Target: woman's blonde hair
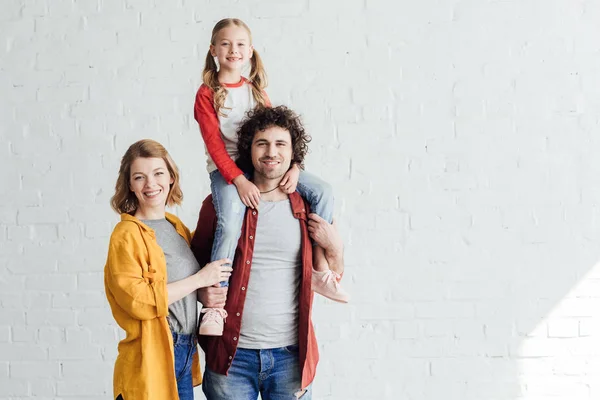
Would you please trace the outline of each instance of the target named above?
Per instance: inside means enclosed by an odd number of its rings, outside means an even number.
[[[131,166],[137,158],[161,158],[165,161],[169,174],[173,180],[165,204],[169,206],[182,204],[183,195],[179,183],[179,173],[178,168],[165,148],[159,143],[153,140],[147,139],[143,139],[131,145],[122,158],[115,188],[115,193],[111,199],[111,207],[118,213],[127,213],[133,215],[139,206],[137,198],[130,188],[130,184]]]
[[[214,96],[214,108],[218,115],[227,116],[220,111],[224,106],[225,99],[227,94],[226,88],[221,85],[218,80],[218,75],[217,66],[209,48],[206,56],[205,65],[202,76],[204,84],[213,90]],[[256,50],[253,50],[253,55],[251,58],[251,70],[248,78],[251,83],[253,96],[258,106],[262,107],[266,107],[266,99],[263,91],[267,84],[267,76],[261,58]],[[210,44],[215,46],[217,34],[223,29],[231,25],[242,27],[247,31],[250,41],[250,46],[252,43],[252,37],[250,29],[242,20],[235,18],[227,18],[219,21],[214,27],[212,31],[211,40]]]

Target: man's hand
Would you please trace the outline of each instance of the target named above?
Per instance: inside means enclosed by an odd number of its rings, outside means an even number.
[[[343,252],[343,242],[337,230],[335,219],[333,220],[333,224],[330,224],[325,220],[315,213],[311,213],[309,216],[308,228],[310,236],[314,241],[328,253],[333,254],[338,254]]]
[[[284,176],[280,183],[281,188],[284,193],[289,194],[295,192],[298,182],[299,178],[300,170],[297,164],[293,164],[291,168],[287,172]]]
[[[243,175],[239,175],[238,177],[234,178],[233,183],[236,187],[239,196],[243,204],[247,207],[254,209],[258,208],[260,200],[260,190],[251,182]]]
[[[203,307],[208,308],[224,308],[225,306],[228,287],[205,287],[197,290],[197,300],[202,303]]]

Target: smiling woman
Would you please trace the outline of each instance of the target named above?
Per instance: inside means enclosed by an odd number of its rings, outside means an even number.
[[[153,182],[168,175],[169,183],[163,198],[162,209],[164,214],[165,205],[179,205],[183,199],[183,195],[179,185],[179,170],[167,151],[160,143],[145,138],[131,145],[122,159],[118,177],[115,187],[115,194],[111,200],[111,206],[118,213],[134,214],[142,209],[138,192],[133,188],[148,183],[146,178],[152,174]],[[154,175],[152,170],[148,171],[149,166],[160,170],[162,175]]]
[[[174,179],[170,174],[164,159],[160,158],[147,158],[137,157],[131,166],[130,190],[135,194],[139,205],[135,215],[138,219],[154,219],[163,218],[165,213],[165,205],[167,202],[167,197],[170,192],[170,186],[174,183]]]
[[[187,227],[175,216],[165,212],[166,205],[180,204],[183,197],[179,184],[179,170],[161,143],[150,140],[141,140],[131,145],[122,159],[114,195],[111,201],[112,207],[121,214],[121,220],[114,229],[110,239],[107,261],[104,272],[105,292],[115,320],[126,333],[126,338],[119,343],[113,383],[115,398],[152,400],[157,399],[178,398],[182,400],[193,399],[193,386],[201,384],[201,374],[195,334],[197,327],[197,289],[212,285],[229,277],[231,268],[223,265],[230,260],[218,260],[200,268],[189,247],[191,235]]]

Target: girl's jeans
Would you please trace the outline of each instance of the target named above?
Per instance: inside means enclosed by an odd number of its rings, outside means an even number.
[[[246,209],[239,196],[235,185],[227,183],[217,169],[210,174],[212,196],[217,219],[217,226],[215,231],[211,257],[211,261],[227,258],[233,260],[241,232]],[[331,185],[314,175],[301,170],[297,187],[298,193],[309,202],[312,211],[331,223],[333,214],[333,208],[334,200]],[[221,286],[228,286],[228,282],[221,282]]]

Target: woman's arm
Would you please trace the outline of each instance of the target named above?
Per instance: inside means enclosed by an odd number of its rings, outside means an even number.
[[[136,250],[136,240],[126,235],[120,239],[111,238],[106,265],[106,286],[119,306],[134,319],[143,320],[148,320],[168,315],[167,292],[165,279],[155,279],[153,269],[147,273],[143,272],[142,267],[134,255]]]
[[[181,280],[167,284],[168,298],[168,304],[170,305],[186,296],[196,290],[203,287],[211,286],[219,282],[228,280],[231,274],[232,268],[222,264],[228,264],[232,262],[227,259],[221,259],[208,264],[195,274]]]

